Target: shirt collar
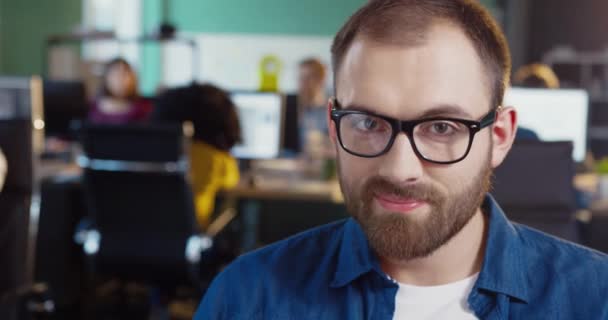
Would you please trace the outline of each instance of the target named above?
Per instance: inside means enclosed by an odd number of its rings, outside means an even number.
[[[489,193],[483,203],[484,212],[489,216],[489,228],[483,265],[474,288],[498,293],[502,293],[526,302],[528,301],[528,290],[526,283],[524,260],[521,249],[522,245],[516,229],[507,219],[504,213]],[[383,275],[378,260],[369,246],[366,236],[358,223],[350,217],[345,224],[339,251],[336,271],[330,286],[335,287],[341,287],[346,285],[363,275],[373,270]]]
[[[489,228],[485,254],[483,263],[478,280],[475,285],[474,289],[481,289],[493,292],[502,293],[525,302],[529,302],[529,294],[527,285],[526,270],[523,244],[519,235],[519,232],[507,218],[503,211],[491,195],[487,195],[483,205],[484,211],[489,216]]]
[[[338,256],[337,267],[333,279],[331,283],[331,287],[343,287],[362,275],[373,270],[380,271],[378,260],[369,246],[366,236],[358,223],[353,218],[349,218],[345,223]]]

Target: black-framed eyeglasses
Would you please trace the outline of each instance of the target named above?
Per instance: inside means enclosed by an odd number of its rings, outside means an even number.
[[[342,110],[338,101],[334,98],[334,107],[331,112],[331,119],[335,122],[339,143],[346,152],[359,157],[371,158],[381,156],[389,151],[399,133],[404,132],[408,137],[413,150],[418,157],[429,162],[439,164],[452,164],[463,160],[468,154],[471,148],[474,137],[480,130],[494,123],[497,111],[493,109],[478,121],[445,117],[435,117],[408,121],[404,121],[368,112],[355,110]]]

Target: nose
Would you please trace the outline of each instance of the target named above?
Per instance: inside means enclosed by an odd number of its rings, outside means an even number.
[[[422,177],[423,171],[422,161],[415,153],[409,137],[404,133],[397,134],[397,136],[389,152],[382,156],[383,157],[379,172],[380,176],[396,183],[412,183],[417,181]]]

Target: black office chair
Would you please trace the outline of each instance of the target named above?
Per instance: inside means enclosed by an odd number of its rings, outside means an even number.
[[[34,178],[36,153],[33,145],[34,129],[30,119],[17,118],[0,120],[0,145],[6,157],[8,170],[4,186],[0,195],[0,262],[0,319],[20,319],[26,317],[43,317],[52,314],[55,309],[55,304],[50,296],[47,285],[42,283],[36,285],[34,277],[35,251],[34,240],[37,234],[37,219],[39,205],[37,187],[37,183]]]
[[[0,146],[7,158],[8,172],[3,190],[0,194],[0,261],[5,262],[0,264],[0,318],[16,319],[16,306],[22,289],[26,284],[26,260],[27,262],[29,212],[32,194],[32,154],[31,143],[27,143],[31,137],[31,124],[26,120],[0,120]]]
[[[172,286],[180,284],[200,284],[200,271],[201,256],[212,247],[212,239],[200,233],[195,218],[193,199],[187,179],[188,164],[183,155],[183,138],[181,125],[153,125],[114,126],[85,124],[81,131],[81,138],[84,154],[77,162],[84,169],[83,182],[85,201],[90,220],[90,226],[76,232],[76,240],[81,243],[95,274],[117,277],[121,279],[163,286]]]
[[[516,141],[502,165],[495,170],[492,193],[509,218],[514,221],[530,226],[550,234],[575,242],[581,242],[580,223],[575,219],[576,203],[576,196],[573,184],[573,179],[575,172],[572,156],[572,142]]]

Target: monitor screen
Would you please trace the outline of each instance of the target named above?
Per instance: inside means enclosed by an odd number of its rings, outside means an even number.
[[[505,93],[504,106],[514,106],[518,114],[518,126],[530,129],[536,133],[542,141],[572,141],[574,146],[573,153],[573,159],[577,162],[584,161],[587,148],[587,132],[589,100],[587,92],[583,90],[559,89],[535,89],[511,88]]]
[[[245,92],[232,93],[231,97],[236,106],[241,128],[242,142],[234,146],[231,152],[236,158],[245,159],[268,159],[278,157],[280,152],[283,115],[283,98],[281,94],[275,93]]]

